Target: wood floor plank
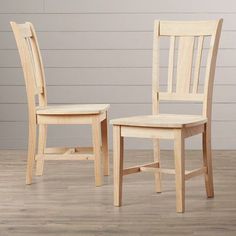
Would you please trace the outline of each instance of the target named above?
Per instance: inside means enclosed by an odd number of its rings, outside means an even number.
[[[150,235],[191,235],[202,236],[217,235],[236,236],[236,186],[235,182],[236,176],[236,151],[213,151],[215,198],[211,199],[206,198],[204,183],[204,178],[200,176],[186,182],[186,212],[180,215],[175,212],[175,181],[174,176],[163,176],[163,190],[161,194],[155,193],[154,176],[150,173],[142,173],[135,175],[124,176],[123,204],[121,208],[113,207],[113,191],[112,168],[110,177],[104,177],[104,186],[100,188],[94,188],[93,162],[77,162],[64,161],[58,162],[48,160],[45,164],[45,174],[41,177],[34,177],[32,186],[25,186],[26,151],[7,151],[1,150],[0,158],[0,235],[7,236],[26,236],[31,235],[38,236],[65,236],[84,235],[82,236],[113,235],[143,236]],[[153,158],[152,151],[144,151],[126,151],[124,156],[125,168],[134,165],[151,162]],[[199,168],[202,160],[200,151],[186,151],[186,169]],[[172,168],[174,164],[173,152],[162,151],[162,168]]]

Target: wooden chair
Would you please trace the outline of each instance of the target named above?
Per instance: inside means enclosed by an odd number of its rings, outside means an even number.
[[[204,174],[207,197],[212,198],[214,195],[213,185],[211,147],[211,119],[212,97],[213,85],[219,41],[223,19],[215,21],[178,22],[172,21],[155,21],[153,50],[152,95],[152,105],[153,115],[147,116],[140,116],[116,119],[111,121],[113,125],[114,175],[114,206],[121,206],[122,200],[122,188],[123,176],[144,171],[149,171],[155,173],[156,188],[156,192],[161,192],[161,173],[171,174],[175,174],[176,182],[176,208],[177,212],[184,212],[185,208],[185,181],[197,175]],[[124,137],[152,138],[154,143],[154,162],[139,166],[123,169],[123,141]],[[185,171],[185,158],[184,154],[185,144],[184,139],[198,134],[202,134],[203,154],[203,167],[190,171]],[[169,101],[178,101],[201,102],[203,103],[202,115],[159,114],[159,102],[164,100]],[[159,55],[161,36],[170,37],[170,44],[169,53],[167,91],[160,91],[159,83],[160,75],[159,67],[161,59]],[[160,154],[159,139],[170,139],[174,140],[175,170],[167,169],[161,169],[160,164]],[[204,88],[202,92],[199,92],[199,80],[200,70],[202,66],[203,50],[208,52],[206,62]],[[204,41],[207,37],[210,41],[208,49],[203,49]],[[176,42],[178,39],[178,44],[177,65],[175,67]],[[192,77],[192,69],[194,73]],[[195,61],[193,59],[195,54]]]
[[[93,104],[67,105],[47,106],[47,97],[43,64],[37,39],[36,33],[32,24],[28,22],[20,24],[11,21],[11,24],[19,51],[25,79],[28,103],[29,126],[28,149],[28,154],[26,180],[26,184],[31,184],[34,164],[36,159],[36,175],[43,175],[44,160],[94,160],[95,164],[95,180],[96,186],[101,186],[103,182],[103,175],[109,175],[108,143],[107,136],[107,111],[110,105],[106,104]],[[50,124],[88,124],[92,125],[93,143],[93,148],[85,148],[81,147],[71,148],[46,148],[47,126]],[[38,126],[38,150],[35,156],[36,145],[37,124]],[[37,98],[38,100],[38,107],[37,104]]]

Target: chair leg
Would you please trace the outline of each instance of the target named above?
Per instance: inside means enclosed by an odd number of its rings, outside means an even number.
[[[119,126],[113,126],[113,159],[114,183],[114,206],[121,206],[122,202],[122,193],[123,173],[123,154],[124,150],[123,146],[124,146],[123,142],[123,137],[121,137],[121,127]]]
[[[205,174],[205,185],[206,189],[207,197],[210,198],[214,197],[214,192],[213,179],[212,160],[211,140],[211,136],[210,125],[209,127],[206,123],[204,133],[202,134],[203,148],[203,163],[207,170]]]
[[[182,134],[182,130],[177,130],[175,131],[174,150],[175,159],[176,185],[176,211],[179,213],[181,213],[185,211],[185,169],[184,144],[184,139]]]
[[[92,127],[93,144],[93,148],[95,157],[94,162],[95,168],[94,166],[95,174],[95,184],[97,187],[102,185],[103,183],[103,179],[102,162],[101,147],[101,126],[98,115],[97,116],[93,118]]]
[[[155,161],[159,162],[158,164],[158,168],[160,168],[160,147],[160,143],[158,139],[154,139],[153,142],[154,159],[154,161]],[[155,190],[157,193],[161,193],[161,173],[159,172],[157,173],[155,173]]]
[[[104,119],[101,123],[102,142],[102,146],[103,160],[103,172],[104,176],[108,176],[109,174],[109,158],[108,141],[108,129],[107,116],[106,114],[106,119]]]
[[[26,184],[31,184],[32,182],[33,169],[34,167],[35,158],[36,140],[36,132],[37,134],[36,125],[36,120],[34,124],[33,125],[30,121],[29,125],[29,129],[28,144],[28,155],[27,162],[26,179]]]
[[[47,130],[47,126],[45,125],[39,125],[38,143],[38,154],[44,154],[44,150],[46,146]],[[41,176],[43,175],[44,161],[45,160],[41,159],[36,161],[36,176]]]

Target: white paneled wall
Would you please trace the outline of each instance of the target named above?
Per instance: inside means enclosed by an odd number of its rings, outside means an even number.
[[[8,22],[12,20],[19,22],[30,21],[35,25],[38,35],[46,72],[46,80],[48,88],[49,103],[111,103],[110,118],[151,113],[151,86],[152,32],[154,19],[187,20],[200,20],[224,18],[223,30],[218,58],[214,93],[213,116],[213,148],[218,149],[234,149],[236,145],[236,29],[236,0],[221,1],[189,0],[176,1],[170,0],[48,0],[0,0],[0,141],[0,148],[26,148],[27,140],[27,108],[24,81],[15,42]],[[91,131],[89,127],[63,126],[56,126],[49,129],[49,144],[72,145],[76,144],[91,145]],[[164,103],[162,107],[163,112],[169,111],[195,114],[200,111],[200,104],[187,105],[183,103],[176,103],[172,104]],[[132,139],[127,142],[127,148],[150,148],[151,141]],[[188,147],[193,149],[200,148],[200,139],[197,137],[188,141]],[[163,57],[167,56],[166,46],[164,44],[161,52]],[[163,143],[163,148],[171,148],[171,143]],[[161,82],[161,86],[165,86],[165,82]],[[162,71],[167,70],[163,66]]]

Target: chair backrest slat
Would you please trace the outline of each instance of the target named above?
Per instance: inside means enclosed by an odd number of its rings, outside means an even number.
[[[198,92],[199,80],[200,70],[202,58],[203,45],[204,41],[204,36],[199,36],[198,39],[198,44],[196,58],[195,66],[194,71],[193,87],[192,91],[193,93],[197,93]]]
[[[170,38],[170,42],[169,57],[169,61],[168,78],[168,91],[170,94],[173,90],[173,78],[174,66],[175,50],[175,36],[171,36]]]
[[[190,85],[192,68],[193,55],[194,43],[194,38],[193,36],[189,36],[185,37],[181,36],[179,39],[178,55],[177,64],[176,83],[176,92],[179,93],[189,93],[190,89]]]
[[[223,19],[211,21],[191,21],[180,22],[172,21],[155,21],[153,45],[153,77],[152,79],[153,83],[152,92],[153,114],[157,114],[159,111],[159,101],[163,100],[178,101],[203,102],[203,109],[202,114],[211,119],[212,94],[217,55]],[[160,91],[159,85],[160,73],[160,60],[159,56],[160,46],[160,41],[163,35],[163,38],[170,37],[170,42],[168,68],[167,91]],[[205,69],[205,75],[203,87],[203,91],[200,92],[199,85],[201,70],[204,66]],[[204,46],[205,38],[210,38],[210,46],[205,48]],[[175,54],[177,54],[176,59],[176,63],[175,60]],[[206,65],[201,64],[206,61]],[[204,55],[207,59],[203,60]],[[197,43],[197,47],[195,47],[196,41]]]
[[[38,100],[40,106],[46,106],[47,104],[46,90],[45,79],[44,69],[43,67],[41,55],[35,31],[33,25],[29,22],[22,24],[18,24],[14,22],[10,22],[13,30],[17,45],[20,56],[21,62],[23,69],[25,80],[27,92],[28,102],[31,101],[30,104],[36,103],[35,97],[33,96],[37,95],[39,99]]]

